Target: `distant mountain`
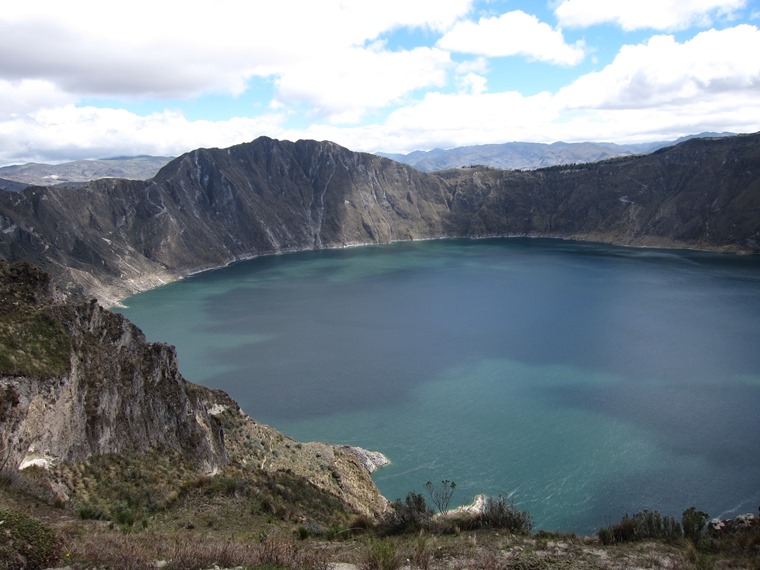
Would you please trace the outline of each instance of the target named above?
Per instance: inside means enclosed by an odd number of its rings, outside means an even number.
[[[28,185],[48,186],[62,184],[77,184],[103,178],[121,178],[135,180],[146,180],[152,178],[160,168],[167,164],[173,158],[142,155],[143,156],[109,158],[96,160],[83,160],[64,163],[56,165],[36,163],[0,167],[0,177],[9,180]],[[13,190],[4,184],[0,180],[0,188]]]
[[[8,261],[23,260],[43,266],[60,284],[78,287],[107,304],[189,274],[259,255],[394,241],[451,237],[535,236],[578,239],[627,245],[760,253],[760,138],[760,134],[694,139],[644,155],[616,158],[594,163],[518,172],[491,168],[463,168],[428,174],[382,157],[350,151],[331,142],[273,140],[265,137],[226,149],[199,149],[171,161],[149,182],[102,178],[77,189],[61,187],[29,187],[20,192],[0,192],[0,256]]]
[[[513,170],[531,170],[546,167],[567,164],[589,163],[616,157],[648,153],[693,138],[701,138],[730,136],[734,133],[702,133],[681,138],[675,141],[664,141],[651,143],[635,144],[596,143],[590,142],[572,143],[558,142],[550,144],[517,142],[460,147],[448,149],[437,148],[429,151],[416,151],[406,154],[377,153],[377,154],[409,165],[420,171],[427,172],[478,165]]]

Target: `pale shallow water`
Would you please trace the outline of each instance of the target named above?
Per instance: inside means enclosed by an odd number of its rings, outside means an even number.
[[[352,444],[384,452],[394,462],[374,476],[382,492],[391,500],[422,489],[427,480],[451,479],[458,484],[453,502],[467,503],[478,493],[509,495],[519,507],[530,511],[538,528],[587,533],[645,507],[676,516],[692,504],[714,516],[756,511],[760,494],[760,258],[626,248],[553,240],[432,241],[264,257],[200,275],[128,299],[124,313],[153,339],[177,345],[182,373],[190,380],[227,390],[251,416],[296,438]]]

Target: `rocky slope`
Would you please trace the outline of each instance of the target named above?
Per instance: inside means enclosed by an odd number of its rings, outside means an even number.
[[[57,164],[30,163],[0,167],[0,178],[18,182],[22,188],[28,185],[78,184],[101,178],[124,178],[134,180],[146,180],[153,177],[161,167],[170,161],[172,157],[140,156],[121,157],[93,160],[81,160]]]
[[[357,455],[352,450],[320,443],[300,444],[248,418],[226,394],[189,383],[179,374],[174,347],[146,341],[141,331],[122,316],[107,311],[93,301],[67,301],[46,273],[24,262],[11,264],[0,263],[0,453],[2,467],[14,471],[37,467],[50,472],[54,495],[63,500],[75,499],[80,483],[70,467],[99,456],[147,457],[143,464],[154,454],[170,458],[185,469],[200,474],[214,474],[233,467],[243,472],[254,470],[273,473],[284,471],[337,498],[352,511],[369,514],[383,510],[384,501]]]
[[[713,139],[694,139],[652,154],[585,165],[521,172],[469,167],[430,175],[384,158],[351,151],[329,142],[301,141],[294,143],[263,138],[227,149],[199,149],[170,162],[151,181],[97,180],[83,188],[33,187],[18,193],[0,191],[0,256],[8,260],[27,260],[45,267],[60,283],[76,285],[105,304],[188,274],[257,255],[360,244],[442,237],[523,236],[568,237],[629,245],[696,248],[743,252],[760,252],[760,134]]]

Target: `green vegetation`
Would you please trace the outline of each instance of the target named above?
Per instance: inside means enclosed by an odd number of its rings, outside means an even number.
[[[73,491],[75,510],[81,519],[109,521],[123,530],[134,530],[152,525],[154,518],[178,506],[198,502],[236,505],[252,518],[293,522],[311,521],[308,527],[303,525],[307,535],[324,533],[329,526],[348,519],[349,514],[340,500],[314,486],[311,482],[288,471],[270,473],[254,469],[246,470],[230,467],[215,476],[198,475],[180,455],[156,451],[152,453],[95,456],[86,462],[61,468],[59,476]],[[199,524],[228,526],[232,521],[209,518]],[[187,525],[197,526],[199,522],[187,521]],[[230,514],[229,518],[234,519],[241,516]]]
[[[0,319],[0,374],[11,376],[26,376],[34,378],[49,378],[62,376],[68,369],[71,346],[69,336],[52,313],[51,308],[42,308],[22,310],[3,315]]]
[[[707,526],[708,514],[690,506],[683,514],[680,525],[673,517],[662,516],[656,511],[643,510],[630,517],[626,515],[620,521],[598,531],[599,541],[605,545],[620,544],[655,540],[682,546],[687,554],[687,558],[699,568],[712,567],[716,561],[738,560],[742,562],[737,567],[744,567],[744,562],[752,561],[752,567],[760,567],[760,518],[742,516],[730,521],[717,521],[715,526]]]
[[[0,508],[0,564],[0,568],[9,569],[27,569],[32,570],[46,568],[54,564],[59,560],[61,551],[60,543],[54,531],[49,527],[38,520],[21,512]]]
[[[683,513],[682,520],[684,537],[696,544],[699,542],[702,536],[708,517],[707,513],[698,510],[694,507],[690,507]]]
[[[69,369],[70,337],[60,323],[60,317],[50,302],[50,276],[38,268],[26,263],[8,264],[0,260],[0,375],[25,376],[36,378],[48,378],[62,375]],[[0,410],[4,402],[0,398]]]
[[[717,531],[707,524],[707,514],[692,508],[685,510],[682,523],[653,511],[641,511],[600,532],[600,540],[568,534],[532,533],[530,514],[520,510],[502,496],[486,499],[481,514],[457,510],[435,515],[423,496],[411,492],[380,520],[365,516],[348,516],[337,499],[314,490],[310,484],[286,472],[272,474],[227,470],[215,476],[198,476],[173,466],[179,462],[157,456],[150,458],[142,456],[143,474],[128,473],[139,468],[138,456],[128,460],[108,456],[79,467],[69,475],[83,478],[79,493],[88,488],[94,501],[95,493],[120,480],[140,482],[116,488],[109,497],[121,497],[121,512],[106,499],[79,507],[78,515],[89,515],[86,520],[71,516],[58,526],[58,540],[49,527],[22,515],[36,528],[26,536],[38,536],[56,548],[50,556],[60,556],[59,564],[74,568],[149,569],[159,565],[169,569],[243,568],[247,570],[326,570],[333,562],[349,562],[361,569],[448,569],[520,570],[630,568],[754,568],[760,561],[760,523],[750,517]],[[173,493],[138,491],[138,487],[160,485],[169,475],[178,481]],[[0,502],[19,500],[10,494],[11,480],[0,488]],[[35,567],[25,561],[22,566],[5,563],[9,556],[2,550],[0,568]],[[50,509],[45,518],[65,518],[70,511]],[[147,496],[158,497],[161,507],[149,513]],[[604,545],[602,536],[607,531],[618,538]],[[26,502],[26,508],[40,509],[38,498]],[[693,529],[695,541],[686,538],[684,528]],[[133,511],[124,510],[123,505],[144,505]],[[141,513],[129,526],[128,513]],[[47,555],[42,547],[34,549],[35,554]],[[8,517],[3,509],[0,521]],[[0,548],[9,548],[0,540]]]
[[[486,498],[482,510],[473,512],[458,510],[452,511],[440,510],[440,506],[448,506],[451,492],[456,488],[455,483],[443,480],[437,491],[449,495],[442,499],[440,495],[436,495],[440,512],[435,517],[433,511],[428,505],[424,497],[418,493],[410,492],[404,501],[397,499],[376,527],[376,531],[382,535],[394,535],[427,532],[442,534],[456,534],[463,530],[494,529],[506,530],[513,534],[526,535],[532,531],[532,518],[528,512],[519,510],[502,496]],[[428,483],[427,487],[436,488]]]
[[[529,534],[532,529],[532,519],[529,512],[516,509],[513,504],[508,501],[504,497],[500,496],[496,498],[487,497],[483,512],[476,517],[479,527],[482,528],[505,529],[516,534]]]
[[[683,537],[683,532],[681,526],[673,517],[663,516],[656,511],[643,510],[630,517],[626,514],[620,522],[612,524],[598,531],[599,540],[604,544],[622,543],[655,539],[673,542]]]
[[[388,540],[381,540],[376,538],[372,538],[367,542],[364,554],[364,558],[360,566],[361,570],[395,570],[401,567],[402,559],[395,544]]]

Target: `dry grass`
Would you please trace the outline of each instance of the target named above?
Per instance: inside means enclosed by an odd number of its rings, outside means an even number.
[[[323,550],[313,545],[298,544],[288,537],[276,535],[257,541],[211,539],[201,540],[179,536],[172,539],[159,533],[128,534],[109,532],[93,533],[76,538],[67,551],[65,557],[67,564],[76,567],[104,567],[116,570],[132,570],[155,569],[157,562],[168,570],[198,570],[216,567],[226,568],[243,567],[273,567],[285,569],[326,570],[330,567],[327,557]]]

